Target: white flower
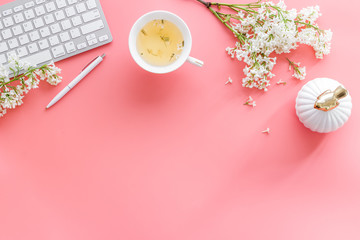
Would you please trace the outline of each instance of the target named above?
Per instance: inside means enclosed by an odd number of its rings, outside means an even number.
[[[47,82],[52,85],[57,85],[62,81],[62,77],[58,75],[61,73],[61,69],[55,66],[54,63],[50,63],[48,66],[47,77]]]
[[[322,59],[324,55],[326,55],[330,54],[331,46],[331,42],[333,34],[331,30],[324,30],[319,36],[317,40],[318,40],[313,46],[313,47],[316,52],[316,57],[320,59]]]
[[[15,70],[15,71],[20,70],[28,70],[28,69],[33,66],[28,62],[19,59],[19,57],[15,54],[11,54],[8,59],[9,63],[9,68]]]
[[[312,24],[316,22],[315,21],[321,16],[320,9],[320,8],[317,4],[317,6],[313,6],[305,8],[300,11],[298,16],[301,20],[303,22],[308,22]]]
[[[277,83],[277,85],[282,85],[280,84],[285,85],[288,83],[280,79]]]
[[[294,77],[300,80],[304,80],[306,76],[306,67],[299,67],[295,68],[293,76]]]
[[[289,66],[290,71],[293,67],[294,71],[293,77],[294,77],[300,80],[304,80],[306,76],[306,67],[300,67],[300,63],[298,63],[294,62],[287,58],[290,68]]]
[[[40,79],[36,77],[37,76],[33,74],[32,76],[31,74],[29,78],[25,80],[25,84],[26,84],[28,90],[38,88],[38,87],[40,80]]]
[[[233,82],[233,81],[229,76],[227,83],[226,81],[225,85],[230,84],[234,83]]]
[[[0,83],[8,82],[9,80],[9,71],[6,69],[5,69],[3,65],[0,65]]]
[[[15,55],[11,55],[9,58],[9,66],[15,74],[15,75],[11,80],[9,77],[9,72],[0,64],[0,117],[4,116],[8,109],[12,109],[23,104],[24,95],[28,93],[32,89],[37,88],[40,80],[45,80],[53,85],[57,85],[62,79],[59,75],[61,69],[57,68],[53,63],[37,68],[28,63],[21,60]]]
[[[2,108],[1,107],[0,105],[0,117],[2,117],[6,114],[7,110]]]
[[[256,100],[255,102],[251,96],[249,96],[247,100],[244,104],[245,105],[252,106],[253,108],[256,107]]]
[[[265,129],[267,130],[262,131],[262,133],[269,134],[270,134],[270,128]]]
[[[22,96],[17,92],[13,89],[11,89],[11,90],[7,92],[3,92],[1,95],[2,102],[1,103],[1,108],[6,109],[4,108],[12,109],[16,107],[17,106],[21,105],[23,103],[22,100],[23,96]]]
[[[245,76],[242,81],[244,87],[255,88],[266,91],[270,85],[270,79],[275,76],[272,72],[273,68],[276,63],[276,58],[270,57],[274,52],[278,54],[287,53],[297,48],[299,43],[310,45],[315,51],[316,58],[321,58],[330,53],[332,34],[331,30],[321,31],[315,22],[321,15],[319,6],[304,8],[298,12],[294,9],[288,10],[284,2],[281,0],[276,4],[270,1],[257,3],[244,8],[250,11],[238,10],[236,21],[231,21],[231,27],[238,39],[234,48],[229,47],[225,49],[230,57],[242,61],[246,64],[244,70]],[[297,70],[294,75],[297,78],[304,79],[306,75],[304,67]],[[290,70],[295,66],[289,66]]]

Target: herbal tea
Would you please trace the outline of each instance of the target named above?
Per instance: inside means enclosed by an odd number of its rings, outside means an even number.
[[[141,30],[138,35],[137,40],[137,49],[142,58],[147,62],[152,65],[159,66],[164,66],[168,65],[172,63],[178,59],[184,47],[184,40],[183,36],[181,32],[177,26],[171,22],[166,20],[153,20],[145,25]]]

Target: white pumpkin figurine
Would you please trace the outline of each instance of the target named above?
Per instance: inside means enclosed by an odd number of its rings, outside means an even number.
[[[352,105],[351,97],[346,89],[337,81],[327,78],[317,78],[305,84],[299,92],[296,101],[296,112],[301,122],[308,128],[315,132],[326,133],[334,131],[343,126],[347,121],[351,115]]]

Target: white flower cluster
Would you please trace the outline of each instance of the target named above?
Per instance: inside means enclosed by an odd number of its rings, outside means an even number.
[[[244,104],[245,105],[252,106],[253,108],[256,107],[256,102],[250,95],[247,100]]]
[[[58,68],[52,63],[38,67],[33,66],[29,63],[20,60],[16,55],[9,56],[9,64],[7,68],[6,68],[0,64],[0,117],[4,116],[8,109],[13,109],[17,106],[22,105],[23,101],[24,95],[28,93],[31,89],[38,88],[40,80],[47,80],[48,83],[52,85],[56,85],[61,82],[62,78],[59,74],[62,70]],[[13,78],[9,77],[12,73]]]
[[[330,53],[332,34],[331,30],[321,30],[315,22],[321,14],[318,6],[305,8],[298,12],[296,9],[287,10],[283,1],[281,0],[277,5],[272,2],[259,2],[248,7],[238,8],[236,15],[231,15],[232,19],[237,21],[237,23],[231,22],[231,28],[239,40],[236,44],[235,48],[226,48],[227,51],[230,56],[246,63],[244,70],[246,76],[243,80],[243,87],[256,88],[266,91],[270,85],[270,79],[275,76],[272,72],[274,66],[276,62],[276,57],[271,56],[274,52],[278,54],[287,53],[298,47],[298,43],[310,45],[315,50],[317,58],[321,58]],[[295,71],[294,77],[301,79],[305,78],[305,68],[299,68],[301,71]]]
[[[294,72],[293,77],[294,77],[300,80],[304,80],[306,76],[306,67],[302,67],[301,68],[300,63],[296,63],[291,61],[291,60],[287,58],[287,59],[289,63],[289,70],[291,71],[293,68]]]

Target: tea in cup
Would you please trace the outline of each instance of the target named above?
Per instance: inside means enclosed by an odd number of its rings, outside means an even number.
[[[135,61],[139,66],[148,71],[154,73],[168,73],[177,69],[187,61],[198,66],[203,66],[203,62],[189,56],[192,45],[192,40],[190,30],[182,19],[172,13],[164,11],[155,11],[144,15],[137,21],[130,32],[129,43],[130,52]]]

